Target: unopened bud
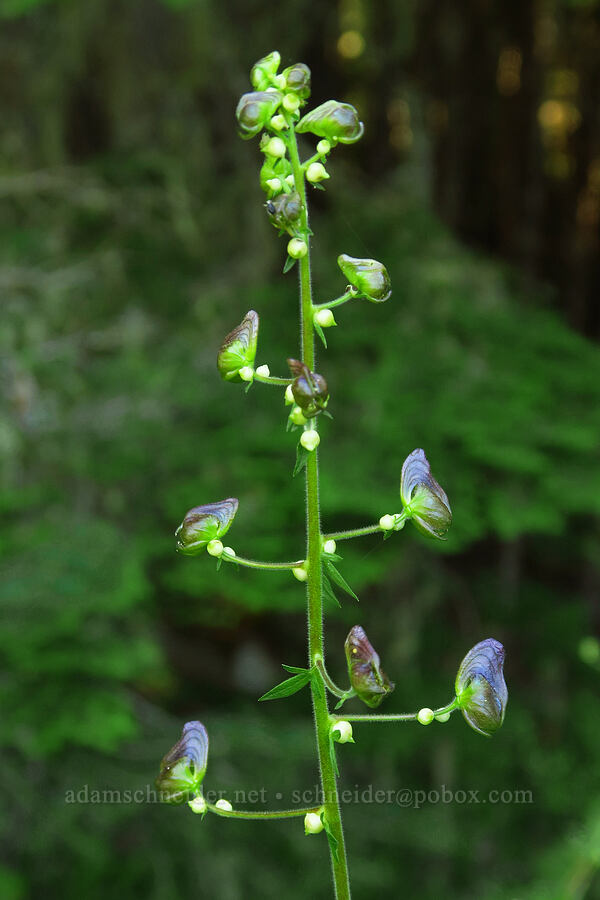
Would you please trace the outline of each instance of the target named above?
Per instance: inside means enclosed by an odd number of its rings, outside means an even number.
[[[295,185],[295,179],[293,174],[291,174],[287,176],[285,180],[288,185],[292,187],[296,186]]]
[[[292,238],[287,245],[287,251],[289,256],[295,259],[300,259],[306,256],[308,250],[308,246],[304,240],[296,238]]]
[[[307,167],[306,174],[307,180],[312,183],[318,183],[331,177],[321,162],[314,162]]]
[[[265,144],[264,151],[267,155],[278,158],[283,158],[286,154],[286,146],[283,140],[278,137],[273,137]]]
[[[277,87],[282,90],[285,89],[286,85],[286,81],[285,76],[284,74],[279,74],[281,75],[276,76],[275,81]]]
[[[323,551],[328,554],[334,554],[336,550],[336,542],[332,539],[328,539],[323,544]]]
[[[236,554],[235,553],[234,549],[228,546],[225,546],[223,550],[223,555],[226,555],[227,557],[234,558]]]
[[[321,139],[317,144],[316,148],[318,153],[322,155],[325,155],[331,151],[331,145],[329,141],[325,139]]]
[[[432,709],[428,708],[422,708],[417,715],[417,719],[420,724],[424,725],[428,725],[432,722],[434,718],[434,714]]]
[[[269,124],[274,130],[278,131],[282,131],[288,127],[285,117],[281,114],[277,114],[271,118]]]
[[[314,451],[318,446],[320,442],[320,437],[319,432],[313,429],[310,429],[303,432],[300,438],[300,443],[304,448],[310,452]]]
[[[333,314],[330,309],[323,309],[317,311],[314,315],[314,321],[322,327],[331,327],[337,325]]]
[[[192,811],[197,814],[204,814],[207,809],[207,805],[205,799],[201,794],[188,801],[188,805]]]
[[[270,377],[270,369],[268,365],[264,364],[256,368],[256,375],[263,377]]]
[[[286,388],[284,396],[284,401],[286,405],[294,404],[294,398],[292,390],[292,386],[290,383]]]
[[[345,743],[350,742],[354,743],[353,736],[353,731],[351,723],[342,719],[334,724],[331,729],[331,734],[334,740],[339,743]]]
[[[295,425],[305,425],[308,421],[299,406],[294,406],[289,416],[290,421]]]
[[[224,799],[219,799],[215,804],[216,808],[226,812],[232,812],[233,810],[232,804],[228,800]]]
[[[324,830],[324,826],[320,816],[316,813],[306,813],[304,820],[305,835],[318,834]]]
[[[207,545],[206,549],[209,555],[216,557],[220,557],[223,553],[224,547],[221,541],[217,539],[212,539]]]
[[[395,517],[389,514],[386,514],[381,517],[379,521],[379,525],[383,530],[388,531],[393,529],[395,524]]]
[[[298,581],[303,582],[307,581],[308,575],[307,570],[303,567],[297,567],[292,569],[292,572],[294,576]]]
[[[249,366],[244,366],[239,371],[239,376],[243,381],[248,382],[252,382],[254,375],[254,369]]]
[[[296,94],[290,93],[284,96],[282,103],[283,106],[288,112],[293,113],[297,111],[300,105],[300,99]]]
[[[271,178],[266,181],[266,185],[274,192],[279,192],[282,188],[282,181],[278,178]]]
[[[441,723],[446,723],[450,718],[451,714],[450,712],[446,712],[435,716],[436,720],[437,721]]]

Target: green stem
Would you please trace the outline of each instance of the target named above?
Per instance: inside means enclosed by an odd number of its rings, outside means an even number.
[[[379,723],[416,721],[419,713],[408,713],[404,714],[368,714],[346,715],[332,715],[330,720],[335,721],[345,720],[351,722],[372,722]],[[458,707],[458,702],[455,698],[452,702],[443,707],[433,710],[435,717],[454,712]]]
[[[289,562],[265,562],[241,557],[236,554],[233,557],[226,552],[222,552],[221,559],[227,562],[234,563],[247,567],[255,569],[274,570],[290,570],[304,566],[304,560]]]
[[[360,528],[323,535],[323,540],[343,540],[384,531],[379,524],[368,526]]]
[[[345,691],[338,687],[327,671],[323,660],[319,655],[315,659],[315,664],[320,673],[323,680],[330,692],[339,698],[348,699],[353,696],[355,696],[355,691],[351,689]]]
[[[212,804],[207,804],[207,810],[218,815],[223,817],[250,820],[277,819],[281,819],[305,816],[308,813],[319,813],[321,807],[316,807],[286,810],[270,811],[256,811],[224,810]]]
[[[324,801],[325,819],[327,826],[337,842],[337,857],[329,849],[336,900],[350,900],[350,887],[341,814],[337,792],[336,777],[331,756],[329,735],[330,723],[326,693],[318,688],[314,679],[311,686],[320,776]],[[321,550],[322,542],[320,526],[318,456],[316,450],[309,453],[306,469],[306,520],[308,553],[306,565],[308,574],[307,585],[308,633],[309,668],[315,665],[317,657],[324,659]],[[302,360],[312,372],[315,367],[313,312],[310,264],[310,241],[304,173],[299,158],[297,142],[292,120],[288,117],[289,130],[288,139],[289,154],[296,187],[302,202],[301,229],[309,251],[299,262]]]
[[[341,305],[345,303],[349,300],[353,299],[359,296],[358,292],[354,288],[350,288],[345,294],[333,300],[321,304],[313,305],[312,310],[316,311],[324,309],[330,309]]]
[[[259,375],[255,370],[254,374],[253,379],[261,383],[282,386],[286,386],[292,383],[293,379],[283,377]]]

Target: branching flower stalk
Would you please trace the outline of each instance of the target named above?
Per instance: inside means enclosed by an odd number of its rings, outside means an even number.
[[[297,264],[299,277],[301,359],[287,359],[290,376],[271,376],[268,364],[256,365],[259,330],[259,313],[250,309],[239,324],[226,336],[216,358],[221,378],[250,388],[255,382],[285,389],[284,402],[290,407],[286,430],[299,433],[293,476],[303,472],[306,482],[306,556],[291,562],[259,561],[240,556],[222,542],[237,514],[238,500],[233,497],[191,508],[176,531],[178,551],[190,557],[205,553],[223,563],[290,574],[306,586],[308,666],[282,666],[291,675],[258,699],[262,701],[284,698],[310,686],[323,802],[319,806],[281,810],[235,810],[225,798],[209,804],[201,791],[208,760],[208,734],[201,721],[186,722],[180,739],[163,759],[157,785],[165,802],[186,803],[194,813],[249,820],[304,818],[305,834],[327,834],[335,895],[338,900],[350,899],[350,882],[337,786],[339,773],[336,744],[354,743],[353,724],[415,722],[426,725],[446,722],[458,708],[475,731],[490,736],[501,726],[508,700],[503,673],[504,647],[492,637],[478,643],[469,651],[458,670],[453,699],[444,706],[407,713],[338,715],[337,710],[352,697],[374,710],[395,690],[363,628],[355,624],[344,643],[350,686],[340,688],[329,675],[325,662],[323,607],[325,599],[340,604],[334,588],[358,598],[336,565],[341,559],[335,543],[379,532],[385,540],[403,528],[409,519],[425,537],[443,540],[453,519],[447,494],[433,476],[423,449],[412,451],[402,464],[399,512],[383,514],[376,524],[339,532],[322,533],[320,518],[318,448],[320,442],[319,417],[328,416],[329,393],[326,379],[316,371],[315,337],[327,346],[324,330],[337,324],[331,311],[351,300],[388,301],[392,287],[384,264],[343,254],[336,260],[348,286],[338,298],[314,305],[312,293],[307,185],[318,188],[330,177],[325,165],[329,154],[338,144],[351,144],[361,138],[364,128],[354,107],[331,99],[303,116],[301,112],[310,94],[310,70],[300,62],[279,73],[280,55],[275,51],[253,65],[251,79],[254,90],[242,96],[235,111],[240,133],[245,140],[259,135],[264,159],[259,178],[267,199],[265,209],[272,223],[288,240],[284,274]],[[296,135],[305,134],[318,138],[315,151],[302,163]],[[327,692],[338,702],[330,712]]]

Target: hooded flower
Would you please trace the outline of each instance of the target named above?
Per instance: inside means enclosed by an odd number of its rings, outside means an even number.
[[[503,645],[495,639],[489,638],[478,643],[467,653],[458,670],[455,689],[459,707],[469,725],[483,735],[490,736],[502,726],[508,699],[508,692],[503,673],[505,653]]]
[[[213,540],[220,539],[228,530],[236,514],[238,507],[238,500],[234,498],[227,498],[225,500],[196,507],[189,510],[175,533],[177,539],[177,550],[184,555],[193,556],[201,552]]]
[[[425,535],[444,539],[452,520],[452,516],[449,501],[445,492],[432,475],[430,465],[423,449],[416,449],[405,460],[402,469],[400,494],[404,507],[405,516],[412,519],[419,530]]]
[[[249,310],[241,323],[226,336],[217,356],[217,367],[223,379],[229,381],[242,381],[239,374],[240,369],[254,366],[256,354],[259,328],[259,315],[253,310]]]
[[[198,790],[206,772],[209,742],[207,731],[200,721],[191,721],[184,725],[181,738],[166,755],[161,762],[160,771],[155,783],[157,788],[161,793],[161,799],[171,803],[181,803],[190,799]]]
[[[372,708],[378,707],[386,696],[394,690],[395,685],[390,681],[381,668],[379,656],[369,641],[363,628],[358,625],[352,628],[347,637],[345,644],[345,650],[351,684],[357,695],[366,705]]]
[[[340,269],[351,286],[355,288],[370,301],[378,303],[388,300],[391,295],[391,282],[386,267],[381,263],[372,259],[355,258],[345,254],[340,254],[337,261]]]

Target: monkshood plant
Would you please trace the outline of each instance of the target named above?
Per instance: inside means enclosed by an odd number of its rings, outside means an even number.
[[[308,221],[307,186],[320,189],[329,177],[325,162],[338,144],[352,144],[361,138],[364,128],[354,107],[332,99],[303,115],[310,92],[310,70],[301,62],[279,71],[280,57],[276,50],[255,64],[250,75],[253,90],[240,98],[235,114],[242,139],[259,138],[263,158],[259,181],[266,195],[265,211],[279,234],[288,237],[284,274],[297,264],[299,270],[301,359],[288,358],[289,375],[271,376],[268,365],[256,365],[260,316],[252,309],[225,338],[217,356],[217,369],[224,380],[251,386],[258,383],[284,390],[284,402],[288,405],[287,430],[298,435],[293,476],[303,473],[306,483],[306,548],[298,560],[265,562],[246,558],[222,543],[238,512],[237,498],[205,503],[188,511],[176,533],[178,551],[191,557],[208,552],[218,563],[288,573],[306,585],[308,633],[308,665],[283,667],[290,676],[259,698],[263,701],[285,698],[307,687],[311,690],[316,736],[316,752],[324,802],[312,808],[256,811],[234,810],[227,799],[210,804],[201,791],[207,766],[209,741],[205,727],[199,720],[186,723],[180,739],[163,759],[157,781],[163,800],[188,804],[193,812],[240,819],[282,819],[303,817],[305,834],[324,833],[328,839],[335,895],[340,900],[350,897],[349,875],[336,784],[338,774],[337,746],[353,742],[353,724],[447,722],[453,712],[460,709],[469,725],[482,735],[491,736],[502,724],[507,703],[507,690],[503,675],[504,647],[491,637],[480,642],[469,651],[458,668],[453,699],[444,706],[407,713],[344,715],[337,712],[348,699],[355,696],[373,711],[395,690],[363,628],[355,624],[344,643],[350,685],[339,688],[329,675],[325,663],[323,608],[325,598],[339,603],[334,589],[356,596],[339,569],[338,542],[378,532],[386,540],[410,521],[424,536],[443,541],[453,519],[448,496],[432,474],[425,452],[416,448],[402,464],[399,511],[382,515],[378,522],[353,530],[324,534],[320,520],[318,454],[320,417],[330,415],[327,379],[316,370],[315,335],[327,346],[324,330],[336,325],[332,309],[355,299],[381,304],[391,297],[390,279],[383,263],[341,254],[337,261],[347,286],[339,297],[316,305],[313,301],[310,255],[312,233]],[[313,153],[301,161],[297,134],[317,138]],[[328,693],[338,702],[330,712]]]

